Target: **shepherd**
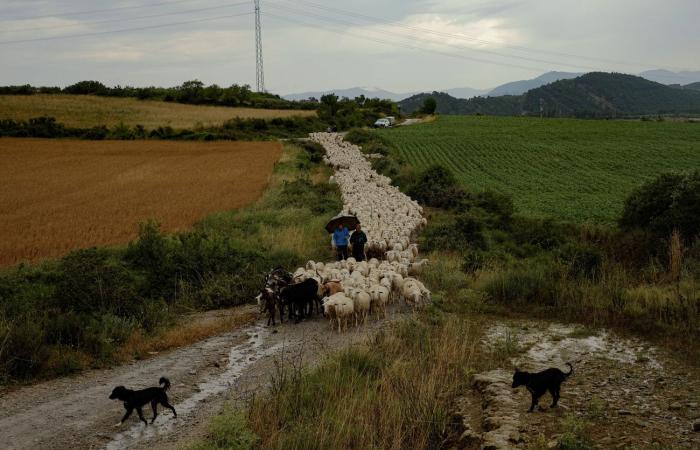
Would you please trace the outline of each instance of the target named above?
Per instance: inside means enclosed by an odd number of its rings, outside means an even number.
[[[357,222],[355,229],[350,238],[350,242],[352,246],[352,250],[353,256],[358,262],[365,260],[365,256],[364,247],[367,242],[367,237],[365,233],[361,230],[361,224]]]
[[[348,241],[349,233],[348,228],[341,223],[339,223],[336,229],[333,234],[333,241],[335,245],[336,249],[336,256],[338,261],[342,260],[347,259],[348,255],[347,246],[348,248]]]

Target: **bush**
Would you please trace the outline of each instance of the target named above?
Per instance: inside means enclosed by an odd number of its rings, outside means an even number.
[[[485,283],[484,290],[493,300],[505,303],[519,303],[549,306],[555,306],[558,302],[561,278],[557,269],[549,264],[529,262],[500,272]]]
[[[560,261],[568,268],[570,276],[577,277],[584,277],[590,279],[596,278],[603,262],[603,252],[598,246],[587,243],[567,243],[558,249],[557,255]]]
[[[408,188],[408,194],[414,199],[425,206],[428,206],[445,209],[458,209],[464,207],[467,197],[467,193],[459,184],[454,174],[444,167],[440,165],[434,165],[417,174],[417,178]]]
[[[672,173],[662,174],[655,179],[646,183],[629,195],[625,202],[623,211],[619,221],[620,226],[624,229],[640,228],[651,232],[658,239],[667,239],[676,228],[686,242],[692,242],[700,231],[700,170],[690,173],[682,174]]]
[[[471,249],[484,250],[488,248],[488,242],[484,233],[484,225],[480,218],[468,212],[452,218],[443,223],[435,225],[427,229],[421,237],[422,243],[426,251],[444,250],[461,252],[467,249]]]
[[[423,114],[434,114],[436,110],[437,106],[437,104],[436,100],[432,97],[427,97],[423,102],[422,107],[421,105],[420,112]]]

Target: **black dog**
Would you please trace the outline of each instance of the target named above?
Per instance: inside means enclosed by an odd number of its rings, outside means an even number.
[[[525,386],[532,396],[532,400],[530,408],[528,412],[532,412],[537,405],[540,397],[549,391],[553,399],[551,407],[556,407],[558,401],[560,397],[560,386],[573,372],[573,366],[569,363],[565,363],[570,367],[570,372],[566,373],[556,368],[550,368],[537,373],[530,373],[516,369],[513,379],[512,388],[516,388],[520,386]]]
[[[148,423],[143,416],[142,407],[150,402],[153,412],[153,417],[150,423],[153,423],[157,416],[157,407],[158,403],[171,410],[176,418],[177,415],[174,407],[169,404],[166,392],[170,387],[171,383],[167,378],[161,376],[159,383],[163,387],[153,387],[136,391],[128,389],[123,386],[119,386],[114,388],[108,399],[117,399],[124,402],[125,414],[121,420],[116,426],[119,426],[130,416],[135,408],[141,421],[148,425]]]

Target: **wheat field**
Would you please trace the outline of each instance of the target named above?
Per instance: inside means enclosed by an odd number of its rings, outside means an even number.
[[[30,96],[10,95],[0,96],[0,119],[26,120],[33,117],[46,116],[55,117],[57,121],[71,127],[89,127],[105,125],[109,127],[122,123],[130,126],[141,125],[148,129],[164,126],[170,126],[177,129],[220,125],[227,120],[237,117],[244,118],[262,118],[267,119],[297,116],[314,116],[316,111],[260,109],[194,105],[129,98],[100,97],[87,95],[39,94]]]
[[[237,208],[251,203],[261,195],[282,152],[282,145],[277,142],[242,142],[102,141],[31,139],[5,139],[0,139],[0,234],[0,266],[60,256],[76,248],[126,243],[137,235],[139,222],[149,219],[159,220],[166,231],[184,230],[211,212]]]

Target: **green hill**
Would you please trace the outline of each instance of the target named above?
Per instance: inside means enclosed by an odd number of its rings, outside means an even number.
[[[518,115],[538,115],[542,113],[548,116],[559,117],[623,117],[665,114],[700,114],[700,92],[692,85],[680,89],[653,82],[637,76],[615,73],[592,72],[573,79],[562,80],[531,90],[520,96],[476,97],[468,100],[455,98],[444,93],[418,94],[399,102],[402,112],[409,113],[416,111],[422,104],[426,97],[432,96],[437,101],[437,112],[441,114],[460,115],[476,114],[513,116]]]
[[[700,91],[700,82],[697,82],[693,83],[683,86],[683,89],[687,89],[696,90]]]

